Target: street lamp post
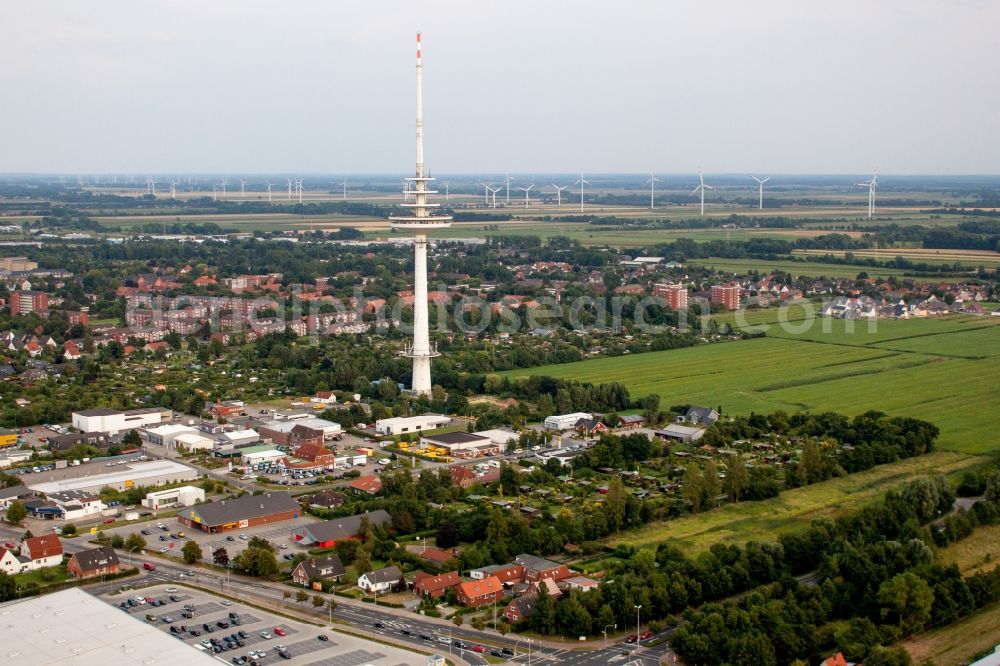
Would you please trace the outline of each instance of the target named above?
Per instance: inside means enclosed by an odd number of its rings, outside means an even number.
[[[617,629],[617,624],[609,624],[605,626],[603,630],[605,646],[606,647],[608,646],[608,642],[607,631],[608,627],[613,627],[616,631]]]
[[[637,654],[640,644],[641,640],[640,625],[640,611],[642,607],[641,605],[634,605],[637,612],[637,622],[636,645],[635,651]]]
[[[132,566],[132,552],[139,549],[139,548],[140,547],[136,546],[128,550],[128,565],[130,569]]]

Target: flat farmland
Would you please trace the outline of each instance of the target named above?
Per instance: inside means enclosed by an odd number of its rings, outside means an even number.
[[[751,270],[767,273],[775,271],[782,271],[798,276],[825,277],[846,277],[853,278],[863,271],[872,276],[879,277],[903,276],[908,273],[902,269],[828,263],[809,261],[748,259],[734,259],[715,257],[688,260],[690,264],[703,266],[723,272],[729,272],[744,275]]]
[[[1000,253],[987,251],[931,249],[919,248],[885,248],[880,250],[872,249],[864,249],[850,251],[855,257],[872,258],[884,261],[900,256],[915,262],[921,262],[931,264],[950,264],[959,263],[965,266],[976,267],[980,265],[994,267],[1000,263]],[[831,255],[841,257],[845,256],[846,251],[810,249],[812,250],[794,250],[793,254],[801,256]]]
[[[812,329],[794,335],[772,325],[767,337],[743,341],[700,345],[696,347],[507,371],[508,376],[546,375],[595,383],[622,381],[634,397],[654,393],[660,395],[663,405],[696,404],[722,407],[725,414],[777,411],[834,411],[853,416],[871,409],[930,420],[941,429],[939,447],[973,454],[1000,450],[994,418],[1000,411],[1000,393],[996,389],[1000,368],[1000,323],[984,317],[945,317],[937,320],[879,321],[876,330],[870,333],[863,322],[854,323],[864,334],[846,332],[846,321],[813,320]],[[990,350],[984,358],[965,357],[981,348]],[[915,347],[907,350],[891,349],[894,345]],[[830,332],[823,332],[824,321],[830,323]]]
[[[613,541],[614,545],[622,544],[636,547],[649,546],[665,543],[677,546],[692,554],[701,552],[716,544],[740,544],[752,539],[758,541],[774,541],[780,533],[806,528],[811,520],[824,517],[836,517],[880,496],[890,489],[918,475],[927,474],[951,474],[983,462],[986,458],[954,452],[938,451],[930,454],[876,467],[866,471],[783,492],[779,496],[763,501],[724,505],[716,509],[664,522],[654,523],[626,533]]]

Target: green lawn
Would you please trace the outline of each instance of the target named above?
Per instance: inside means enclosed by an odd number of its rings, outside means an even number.
[[[816,320],[810,329],[796,334],[772,325],[767,337],[744,341],[700,345],[696,347],[508,371],[507,376],[547,375],[597,383],[622,381],[634,397],[652,393],[660,394],[664,405],[693,403],[723,408],[724,413],[788,411],[833,411],[853,415],[872,409],[929,420],[941,428],[940,448],[971,453],[996,452],[995,415],[1000,412],[1000,394],[996,389],[1000,368],[1000,322],[986,318],[950,316],[938,319],[904,321],[880,320],[874,332],[858,321],[852,334],[844,321]]]
[[[40,587],[62,582],[69,578],[64,565],[54,566],[19,574],[14,576],[15,582],[17,586],[22,588],[30,582],[34,582]]]

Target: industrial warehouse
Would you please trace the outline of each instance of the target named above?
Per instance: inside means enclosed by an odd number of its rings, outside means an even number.
[[[71,478],[55,481],[27,484],[28,488],[38,493],[47,494],[68,491],[98,492],[106,486],[121,491],[136,487],[145,487],[158,486],[183,481],[191,481],[199,478],[199,473],[191,467],[171,460],[157,460],[148,462],[130,462],[124,465],[117,471],[101,474]]]
[[[391,523],[391,516],[384,510],[377,510],[368,513],[334,519],[320,523],[313,523],[291,529],[291,539],[301,546],[314,546],[324,548],[335,546],[337,542],[357,537],[361,534],[362,520],[367,519],[372,526]]]
[[[245,495],[241,497],[202,504],[182,510],[177,517],[182,524],[210,533],[216,533],[236,529],[240,529],[300,518],[301,510],[299,504],[286,492],[269,492],[258,495]]]

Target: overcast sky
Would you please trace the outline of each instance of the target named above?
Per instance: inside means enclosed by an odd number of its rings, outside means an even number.
[[[413,170],[413,32],[424,31],[427,164],[433,173],[488,172],[694,172],[821,173],[1000,174],[1000,56],[997,49],[1000,3],[992,0],[772,1],[523,2],[170,0],[165,2],[48,0],[6,3],[0,15],[0,172],[397,173]]]

